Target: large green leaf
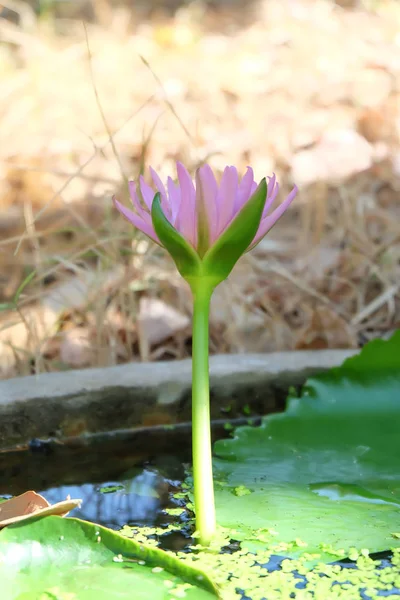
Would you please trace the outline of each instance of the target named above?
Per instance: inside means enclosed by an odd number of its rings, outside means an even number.
[[[1,600],[123,600],[140,599],[165,600],[178,596],[181,591],[186,591],[185,598],[193,600],[205,600],[217,597],[214,586],[204,573],[155,548],[149,548],[108,529],[80,520],[53,516],[42,518],[37,518],[23,524],[15,524],[0,532],[0,562]]]
[[[358,356],[348,360],[341,366],[309,380],[300,398],[290,397],[286,412],[266,417],[260,428],[243,427],[236,430],[234,439],[217,442],[215,446],[215,471],[219,484],[216,491],[217,517],[220,524],[238,530],[237,536],[249,540],[264,538],[274,543],[294,543],[287,553],[318,552],[325,558],[332,559],[330,552],[342,550],[348,556],[351,547],[366,548],[373,552],[382,551],[400,544],[397,534],[400,530],[400,330],[388,341],[372,341]],[[259,529],[272,530],[260,533]]]

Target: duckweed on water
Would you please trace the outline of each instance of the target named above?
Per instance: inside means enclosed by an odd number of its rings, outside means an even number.
[[[181,508],[177,507],[179,508],[168,508],[164,509],[164,512],[171,516],[179,516],[186,511],[184,508]]]
[[[237,496],[241,496],[251,494],[251,490],[242,485],[234,488],[234,494]]]
[[[393,548],[390,566],[386,561],[371,559],[367,549],[352,549],[350,558],[354,563],[330,564],[316,563],[317,555],[304,554],[299,559],[287,559],[277,555],[278,545],[269,544],[268,550],[252,552],[245,548],[240,548],[235,551],[231,542],[234,532],[220,528],[217,540],[207,549],[197,545],[190,546],[191,552],[178,552],[177,556],[186,563],[200,568],[210,575],[219,588],[222,600],[284,600],[294,598],[298,600],[374,600],[384,597],[400,595],[400,548]],[[168,532],[181,530],[171,524],[168,528],[147,528],[133,529],[127,526],[121,532],[126,535],[155,546],[159,545],[160,538]],[[286,548],[281,548],[282,552],[295,547],[304,547],[302,540],[297,540],[292,544],[288,544]],[[263,534],[260,530],[260,537],[266,541],[271,541],[274,532],[265,530]],[[184,598],[184,588],[174,590],[174,596]],[[339,558],[343,558],[343,552],[337,549],[336,554]]]

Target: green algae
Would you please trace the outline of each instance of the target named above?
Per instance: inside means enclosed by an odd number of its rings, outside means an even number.
[[[285,548],[273,542],[275,531],[259,530],[260,540],[266,545],[264,550],[251,551],[247,548],[239,546],[238,550],[229,550],[229,545],[237,532],[219,527],[216,538],[208,549],[196,544],[190,546],[190,552],[170,552],[187,564],[199,568],[210,576],[218,588],[221,600],[238,600],[244,596],[253,600],[284,600],[292,598],[300,600],[360,600],[363,596],[372,600],[378,599],[383,591],[386,595],[394,588],[400,589],[400,548],[392,548],[391,566],[382,566],[381,561],[371,558],[367,548],[352,548],[350,552],[354,564],[345,567],[339,564],[328,564],[317,561],[318,555],[305,553],[297,559],[283,558],[273,561],[277,554],[277,548],[283,551],[292,550],[296,546],[304,548],[304,541],[296,540]],[[121,532],[141,542],[157,546],[161,537],[167,532],[180,531],[182,527],[171,525],[166,528],[124,528]],[[329,549],[341,559],[345,553],[339,549]],[[327,549],[321,546],[321,554]]]
[[[179,508],[168,508],[164,509],[164,512],[169,515],[172,516],[179,516],[186,510],[183,508]]]

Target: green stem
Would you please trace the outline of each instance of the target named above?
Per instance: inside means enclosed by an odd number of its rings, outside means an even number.
[[[210,415],[209,372],[209,311],[210,301],[214,286],[210,286],[206,280],[200,280],[191,286],[194,299],[192,355],[192,439],[193,461],[194,497],[196,520],[196,529],[199,534],[201,545],[208,545],[215,534],[216,526],[212,465],[212,455]]]

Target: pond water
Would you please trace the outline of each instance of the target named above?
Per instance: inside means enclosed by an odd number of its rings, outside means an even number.
[[[173,427],[156,427],[134,431],[130,430],[59,440],[32,440],[29,444],[8,450],[0,450],[0,496],[7,497],[32,489],[42,494],[51,504],[64,500],[68,497],[82,499],[82,506],[72,511],[69,515],[100,524],[115,530],[121,529],[124,525],[139,526],[147,525],[167,528],[176,519],[162,509],[183,506],[183,501],[172,497],[179,490],[191,458],[190,453],[191,429],[189,424],[181,424]],[[160,547],[177,551],[184,549],[191,544],[190,530],[184,527],[182,532],[167,532],[159,538]],[[249,422],[241,419],[234,422],[220,421],[212,423],[214,440],[228,436],[232,426]],[[262,565],[268,572],[280,571],[283,556],[272,556],[268,564]],[[378,568],[391,567],[390,553],[384,553],[373,557],[381,562]],[[400,589],[392,589],[378,592],[379,596],[400,596]],[[355,563],[349,560],[334,563],[350,569],[356,568]],[[298,590],[307,587],[307,578],[299,574]],[[234,543],[223,551],[231,553],[238,549],[238,545]],[[189,519],[191,515],[186,512],[180,518],[181,522]],[[371,599],[366,593],[360,592],[360,598],[367,600]],[[243,593],[242,600],[252,600]],[[253,419],[253,425],[259,424],[259,419]]]
[[[118,530],[126,524],[137,525],[160,525],[171,520],[160,509],[175,506],[172,496],[178,489],[185,476],[185,465],[191,461],[191,424],[179,424],[175,426],[162,426],[89,435],[65,439],[31,440],[28,444],[0,452],[0,496],[7,497],[19,494],[31,489],[41,494],[52,504],[64,500],[69,496],[83,501],[80,509],[75,509],[70,515]],[[248,423],[249,419],[237,419],[232,421],[221,420],[213,422],[212,429],[214,441],[228,436],[233,425]],[[250,421],[254,424],[260,422],[257,418]]]

